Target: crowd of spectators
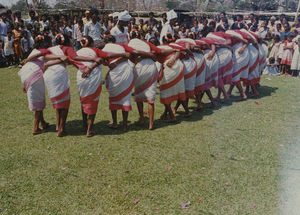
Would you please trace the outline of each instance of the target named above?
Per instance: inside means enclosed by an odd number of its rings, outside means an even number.
[[[113,34],[112,29],[118,22],[118,12],[110,14],[103,14],[94,9],[84,11],[82,16],[55,15],[43,14],[37,15],[36,11],[30,10],[28,19],[23,19],[20,11],[13,12],[9,10],[2,12],[0,20],[0,67],[22,66],[22,62],[29,54],[34,46],[35,37],[39,35],[49,35],[54,41],[56,34],[61,33],[70,37],[75,50],[81,49],[80,40],[83,36],[90,36],[95,41],[95,45],[101,48],[101,41],[105,38]],[[290,23],[287,16],[283,14],[276,18],[273,16],[269,19],[260,20],[260,17],[252,13],[245,17],[242,15],[233,16],[229,21],[225,12],[221,12],[216,18],[210,19],[206,17],[194,17],[186,16],[182,19],[178,19],[174,29],[175,38],[183,38],[187,37],[197,39],[204,37],[210,32],[219,31],[225,31],[229,29],[246,29],[260,34],[268,44],[270,53],[269,56],[278,66],[281,73],[291,74],[290,67],[293,56],[294,49],[298,47],[298,40],[300,32],[300,18],[293,23]],[[138,31],[143,38],[148,41],[153,37],[159,39],[163,27],[167,22],[167,17],[165,12],[161,17],[154,18],[154,13],[150,12],[148,18],[138,18],[132,17],[130,21],[127,25],[129,35],[133,31]],[[289,58],[286,60],[282,59]]]

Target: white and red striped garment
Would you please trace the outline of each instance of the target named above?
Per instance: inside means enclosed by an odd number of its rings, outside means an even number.
[[[60,64],[53,65],[49,67],[48,67],[44,73],[44,77],[45,83],[48,93],[49,96],[53,106],[56,109],[68,109],[70,105],[70,91],[69,93],[70,84],[69,75],[67,70],[64,64],[62,63]],[[49,48],[49,49],[52,54],[59,55],[65,55],[63,51],[60,46],[56,46]]]
[[[46,104],[45,99],[45,87],[43,75],[42,67],[44,63],[44,57],[42,56],[34,60],[27,62],[18,73],[21,79],[21,81],[26,91],[29,105],[29,109],[33,111],[40,111],[44,109]],[[29,56],[29,57],[36,54],[40,53],[40,54],[44,55],[49,52],[45,49],[41,49],[41,50],[34,49]]]
[[[127,60],[120,63],[116,67],[109,71],[106,77],[106,87],[109,94],[109,110],[116,110],[120,109],[124,111],[129,111],[132,109],[131,102],[131,93],[134,86],[134,82],[133,67]],[[126,51],[123,45],[119,44],[114,44],[110,43],[105,45],[103,51],[107,52],[116,53],[125,53]],[[117,58],[109,62],[111,63],[117,61]]]
[[[134,93],[136,102],[147,102],[153,104],[155,100],[157,84],[157,80],[159,75],[156,65],[156,63],[150,58],[144,58],[139,62],[135,65],[134,69],[135,89]],[[133,39],[129,42],[128,46],[133,48],[139,51],[142,51],[150,53],[151,51],[156,53],[160,53],[160,49],[148,42],[138,39]]]
[[[78,70],[77,75],[77,83],[81,104],[83,111],[87,114],[92,115],[97,113],[98,105],[102,88],[102,67],[103,66],[99,65],[91,71],[90,75],[86,78],[82,78],[82,70]],[[98,56],[94,49],[86,47],[81,49],[77,51],[77,55],[80,56],[90,57],[93,58],[97,58]],[[87,62],[81,62],[86,66],[90,66],[94,63],[90,62],[86,61]]]
[[[159,78],[160,84],[160,102],[163,104],[170,104],[174,101],[178,100],[182,100],[182,101],[186,100],[184,81],[184,71],[183,67],[184,67],[180,59],[177,59],[172,67],[168,67],[167,64],[170,59],[170,55],[162,63],[162,65]],[[174,49],[168,45],[162,45],[158,48],[165,49]]]

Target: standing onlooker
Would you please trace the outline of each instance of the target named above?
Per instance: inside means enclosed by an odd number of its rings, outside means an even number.
[[[161,31],[160,38],[160,43],[163,44],[163,39],[166,35],[169,32],[173,37],[174,35],[174,30],[173,28],[175,24],[177,19],[177,15],[175,11],[173,10],[172,10],[167,13],[167,18],[168,22],[163,25],[163,27]]]
[[[33,27],[36,20],[35,15],[35,11],[34,10],[30,10],[29,13],[29,18],[25,20],[25,24],[27,27],[27,24],[31,24]]]
[[[47,14],[43,14],[41,17],[41,21],[39,22],[41,27],[41,31],[42,31],[49,26],[49,21],[47,19]]]
[[[236,16],[236,21],[232,24],[231,29],[234,30],[247,29],[247,28],[243,21],[243,15],[239,14]]]
[[[75,24],[74,29],[74,33],[75,49],[76,51],[80,49],[81,49],[80,39],[85,35],[83,35],[84,25],[82,19],[79,19],[77,24]]]
[[[23,54],[23,59],[26,59],[28,56],[31,50],[30,49],[30,43],[27,38],[27,33],[26,31],[22,31],[21,36],[22,36],[21,41],[21,46]]]
[[[2,13],[1,15],[0,22],[0,39],[3,40],[5,36],[6,37],[7,36],[7,32],[9,24],[9,22],[5,19],[7,19],[6,17],[6,13]]]
[[[13,65],[14,61],[14,53],[13,46],[14,40],[12,36],[12,32],[8,32],[7,35],[7,37],[4,37],[4,54],[7,59],[8,63],[8,67],[9,66]]]
[[[0,38],[0,68],[8,66],[7,65],[7,60],[4,54],[3,46],[4,46],[3,42]]]
[[[292,60],[293,56],[293,52],[295,44],[292,40],[293,39],[291,35],[288,35],[286,41],[284,41],[283,52],[281,61],[282,67],[282,72],[286,74],[287,75],[291,75],[290,69],[291,69]]]
[[[21,47],[21,34],[22,32],[20,27],[20,23],[15,23],[15,26],[13,30],[12,31],[12,35],[14,39],[14,43],[13,44],[15,56],[15,61],[16,65],[18,65],[20,61],[20,60],[23,56],[22,50]]]
[[[286,22],[283,26],[284,30],[285,31],[281,32],[280,37],[281,41],[283,41],[283,38],[289,36],[291,34],[290,29],[290,25],[287,23]]]
[[[272,34],[276,34],[275,33],[277,30],[275,22],[276,20],[275,16],[272,16],[269,21],[269,25],[268,26],[269,30]]]
[[[298,39],[297,43],[294,47],[294,51],[292,60],[291,69],[293,72],[293,76],[297,76],[299,75],[300,67],[300,37],[298,37]]]
[[[91,21],[90,21],[84,25],[84,36],[90,36],[94,41],[95,48],[96,47],[100,47],[101,40],[103,39],[103,35],[101,35],[102,27],[102,26],[98,21],[98,14],[99,14],[97,10],[96,9],[92,9],[90,12],[91,16]]]
[[[119,13],[118,17],[118,21],[117,25],[112,28],[110,34],[115,37],[116,43],[123,43],[127,44],[129,40],[128,29],[127,25],[128,27],[129,22],[131,19],[131,17],[127,11],[122,11],[124,12]]]

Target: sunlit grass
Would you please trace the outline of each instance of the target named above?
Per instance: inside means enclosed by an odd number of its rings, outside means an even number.
[[[159,115],[164,111],[157,95],[154,131],[148,131],[146,127],[133,126],[125,133],[119,130],[111,130],[105,126],[112,120],[108,108],[108,92],[103,88],[95,123],[95,130],[98,135],[87,139],[81,129],[81,111],[76,86],[76,70],[70,67],[71,87],[71,106],[66,129],[70,135],[63,138],[56,137],[55,128],[55,113],[47,97],[47,107],[44,114],[47,121],[51,123],[50,131],[42,135],[32,136],[33,113],[29,111],[26,95],[22,93],[20,81],[16,69],[1,69],[0,90],[0,204],[0,214],[186,214],[187,210],[182,208],[181,203],[191,202],[187,207],[189,214],[276,214],[278,201],[278,170],[279,156],[277,150],[284,134],[282,128],[285,122],[293,118],[296,108],[289,108],[296,105],[295,97],[299,98],[300,83],[299,79],[284,77],[262,77],[261,97],[238,103],[234,98],[212,110],[206,106],[201,112],[194,111],[192,117],[188,119],[179,114],[177,118],[179,123],[168,124],[159,120]],[[134,123],[138,118],[137,108],[133,102],[133,110],[129,114],[129,120]],[[191,101],[191,108],[197,106]]]

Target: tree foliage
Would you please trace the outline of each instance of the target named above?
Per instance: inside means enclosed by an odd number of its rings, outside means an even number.
[[[169,9],[170,10],[175,8],[181,3],[179,1],[175,0],[168,0],[165,2],[167,9]]]

